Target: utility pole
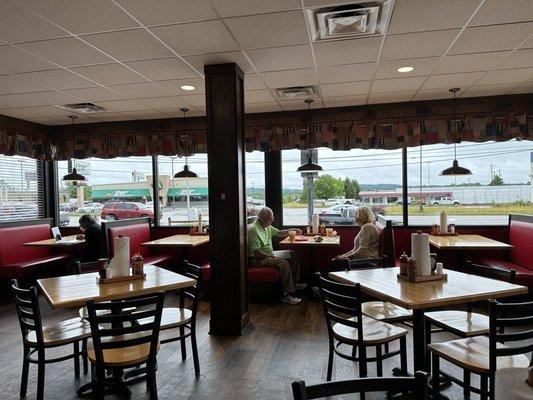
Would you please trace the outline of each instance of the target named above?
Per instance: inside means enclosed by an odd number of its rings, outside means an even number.
[[[495,165],[491,164],[489,165],[490,171],[490,179],[491,183],[494,177],[493,167],[494,169]]]

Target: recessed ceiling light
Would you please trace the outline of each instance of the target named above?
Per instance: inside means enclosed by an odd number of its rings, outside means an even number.
[[[401,67],[396,70],[401,73],[406,73],[410,72],[414,70],[414,67],[410,66],[403,66],[405,67]]]
[[[195,90],[196,88],[195,86],[191,85],[182,85],[181,88],[182,90],[191,91]]]

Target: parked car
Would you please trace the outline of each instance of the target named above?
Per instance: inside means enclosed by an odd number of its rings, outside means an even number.
[[[66,202],[64,203],[60,203],[59,206],[59,210],[62,211],[68,212],[75,211],[77,210],[77,206],[76,203],[72,203]]]
[[[327,225],[354,225],[355,214],[357,207],[345,209],[337,213],[331,214],[319,214],[319,223]]]
[[[327,206],[331,206],[343,204],[355,204],[357,203],[355,199],[351,199],[336,197],[338,198],[333,198],[327,199],[325,203],[326,203]]]
[[[460,203],[459,201],[449,197],[442,197],[439,199],[433,199],[431,202],[431,204],[436,205],[459,205]]]
[[[66,226],[69,224],[70,220],[70,216],[68,212],[66,211],[60,211],[59,214],[59,225],[62,226]]]
[[[154,218],[154,213],[152,209],[144,204],[136,202],[108,202],[103,205],[101,212],[101,218],[110,221],[125,219],[144,217],[148,217],[153,220]],[[161,212],[160,212],[159,218],[163,217]]]
[[[343,210],[352,209],[356,209],[359,207],[352,205],[347,204],[343,204],[341,205],[337,205],[327,208],[327,209],[320,212],[319,215],[327,215],[325,214],[331,215],[338,214],[342,214]]]
[[[78,211],[85,213],[100,213],[103,207],[103,204],[99,203],[96,203],[92,202],[94,203],[89,203],[85,204],[82,208],[81,207]]]

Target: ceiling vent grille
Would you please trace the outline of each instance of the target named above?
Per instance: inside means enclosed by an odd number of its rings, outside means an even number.
[[[323,41],[337,39],[374,36],[383,34],[389,22],[395,0],[377,0],[375,1],[356,1],[340,3],[333,6],[318,8],[307,8],[305,12],[311,31],[313,41]]]
[[[96,105],[92,103],[75,103],[77,104],[56,105],[55,107],[65,110],[77,113],[90,114],[107,112],[107,110],[103,107]]]
[[[305,99],[310,98],[314,98],[318,97],[316,89],[314,86],[298,86],[296,87],[291,87],[279,88],[275,89],[276,94],[280,99],[289,100]]]

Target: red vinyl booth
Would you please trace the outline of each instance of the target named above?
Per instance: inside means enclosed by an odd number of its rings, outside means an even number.
[[[0,278],[26,278],[44,274],[56,270],[62,273],[61,268],[65,269],[70,255],[68,254],[54,254],[50,247],[35,247],[23,246],[24,243],[48,239],[51,239],[51,220],[47,219],[4,223],[0,224]]]

